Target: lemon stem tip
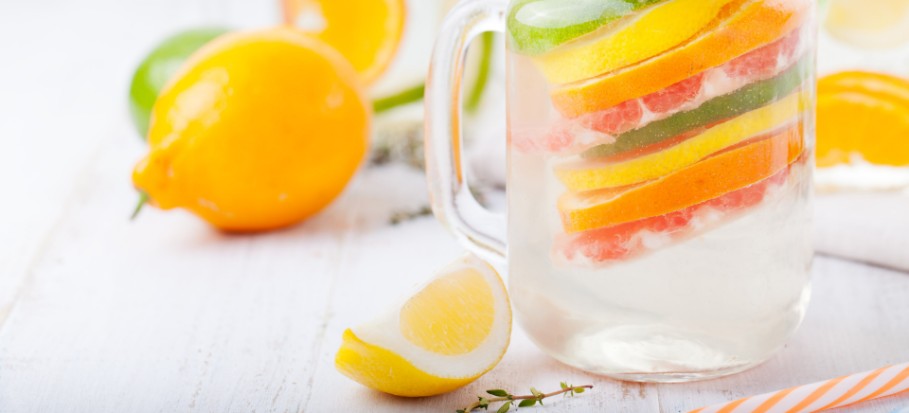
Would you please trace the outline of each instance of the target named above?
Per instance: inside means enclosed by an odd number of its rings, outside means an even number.
[[[130,221],[134,221],[140,213],[145,205],[149,202],[149,197],[144,191],[138,191],[139,198],[137,203],[130,217]]]

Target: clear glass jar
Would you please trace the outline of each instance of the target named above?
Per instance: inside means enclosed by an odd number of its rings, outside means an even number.
[[[786,342],[800,324],[810,295],[812,157],[814,142],[815,4],[814,0],[514,0],[505,10],[494,2],[466,1],[451,14],[437,46],[428,98],[428,159],[435,212],[473,249],[507,256],[510,292],[519,322],[537,345],[560,361],[588,371],[627,380],[670,382],[711,378],[747,369],[767,359]],[[508,44],[508,231],[470,198],[461,175],[455,92],[462,45],[474,34],[504,23]]]

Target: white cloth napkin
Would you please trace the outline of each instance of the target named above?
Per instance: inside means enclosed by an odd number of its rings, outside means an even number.
[[[896,192],[864,193],[845,193],[819,194],[816,200],[815,247],[818,253],[830,255],[909,272],[909,194]]]

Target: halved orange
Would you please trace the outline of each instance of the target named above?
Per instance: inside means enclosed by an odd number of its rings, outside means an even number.
[[[803,136],[801,127],[795,126],[767,138],[723,152],[686,168],[647,183],[617,190],[612,188],[584,193],[568,193],[559,199],[559,207],[565,232],[574,233],[631,222],[651,217],[659,216],[693,206],[768,178],[791,163],[801,154],[803,146]]]
[[[406,17],[406,5],[404,0],[282,0],[283,11],[285,23],[297,27],[333,47],[348,59],[360,75],[363,82],[368,85],[376,81],[385,71],[393,59],[403,35]]]
[[[797,0],[782,2],[777,1],[737,0],[725,7],[711,27],[689,42],[665,53],[642,62],[596,78],[566,85],[555,89],[552,94],[553,103],[564,116],[572,118],[588,113],[611,107],[623,102],[653,93],[686,79],[712,67],[718,66],[739,56],[782,37],[798,27],[811,9],[813,0]]]
[[[854,155],[859,155],[863,160],[877,165],[900,166],[909,166],[909,80],[880,73],[849,71],[835,74],[821,79],[818,83],[818,96],[817,165],[821,167],[850,163]]]
[[[828,75],[818,80],[818,94],[827,94],[860,91],[865,94],[873,95],[881,98],[901,100],[909,104],[909,79],[881,73],[862,71],[846,71]]]

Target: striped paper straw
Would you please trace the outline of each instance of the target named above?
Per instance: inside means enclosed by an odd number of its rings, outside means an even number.
[[[896,394],[909,390],[909,363],[906,363],[848,376],[760,395],[694,410],[688,413],[787,413],[816,412],[859,403]]]

